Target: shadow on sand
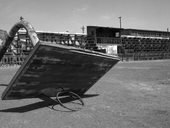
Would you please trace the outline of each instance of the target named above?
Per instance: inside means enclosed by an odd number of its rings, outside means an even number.
[[[19,107],[11,108],[0,110],[0,112],[11,112],[18,113],[22,113],[38,109],[46,107],[50,107],[49,108],[54,110],[57,111],[65,112],[69,112],[71,111],[66,111],[54,109],[49,106],[59,105],[58,103],[48,97],[44,96],[40,96],[42,97],[39,97],[42,101],[31,104],[30,104],[23,106]],[[97,96],[100,94],[86,94],[82,96],[80,97],[82,98],[88,98]],[[66,98],[68,99],[63,99],[62,101],[63,103],[67,103],[70,102],[70,99]]]

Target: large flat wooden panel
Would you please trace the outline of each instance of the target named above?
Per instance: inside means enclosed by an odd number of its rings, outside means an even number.
[[[20,68],[11,81],[9,85],[2,95],[2,99],[18,99],[25,98],[38,97],[39,94],[44,93],[49,96],[54,96],[57,89],[61,87],[67,90],[67,89],[82,94],[84,93],[108,71],[114,65],[119,61],[118,57],[106,55],[102,53],[94,52],[87,50],[80,49],[72,47],[55,44],[39,43],[35,47],[25,62]]]

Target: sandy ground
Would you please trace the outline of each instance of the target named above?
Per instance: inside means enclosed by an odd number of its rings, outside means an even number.
[[[62,108],[58,105],[55,106],[55,110],[51,109],[50,105],[46,102],[42,100],[37,98],[33,99],[15,100],[5,101],[0,100],[0,128],[170,128],[170,60],[160,60],[158,61],[127,62],[121,62],[114,67],[101,79],[86,93],[90,96],[88,98],[84,98],[85,106],[81,110],[74,112],[69,112]],[[6,87],[4,84],[8,84],[10,80],[15,73],[17,69],[16,67],[12,67],[8,68],[0,68],[0,96]]]

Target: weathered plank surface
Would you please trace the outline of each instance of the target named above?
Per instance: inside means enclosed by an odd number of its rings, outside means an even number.
[[[105,55],[105,54],[75,48],[56,44],[38,43],[25,62],[14,76],[9,85],[4,92],[2,96],[2,100],[9,99],[18,99],[36,97],[40,94],[44,93],[49,96],[54,96],[57,89],[62,88],[74,91],[80,94],[84,93],[96,82],[110,69],[120,60],[117,57]]]

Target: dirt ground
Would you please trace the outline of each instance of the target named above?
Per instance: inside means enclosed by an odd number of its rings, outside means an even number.
[[[81,110],[74,112],[66,111],[58,105],[55,106],[55,110],[46,102],[42,100],[37,98],[33,99],[15,100],[10,100],[4,101],[0,100],[0,128],[170,128],[170,60],[157,60],[155,61],[125,62],[120,62],[114,67],[87,92],[89,97],[84,98],[85,105]],[[11,67],[9,68],[0,68],[0,96],[4,90],[12,77],[15,73],[19,67]]]

